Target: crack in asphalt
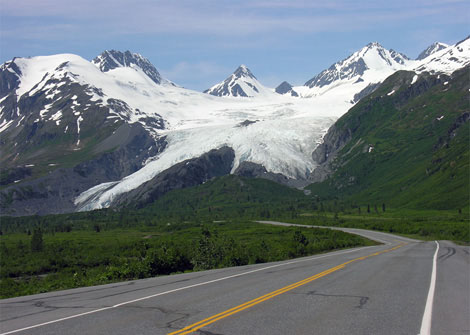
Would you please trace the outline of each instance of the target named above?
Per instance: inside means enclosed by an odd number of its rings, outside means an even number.
[[[43,307],[48,309],[36,312],[25,314],[22,315],[4,319],[0,319],[0,322],[3,322],[13,320],[20,319],[26,316],[30,316],[40,314],[47,312],[50,312],[58,309],[58,307]]]
[[[367,304],[370,299],[369,297],[365,296],[346,295],[342,295],[326,294],[318,293],[314,290],[303,294],[310,296],[321,296],[325,297],[344,298],[352,298],[359,299],[359,303],[355,308],[361,309]]]
[[[179,329],[179,327],[176,327],[172,324],[185,320],[190,317],[191,313],[185,313],[174,310],[172,310],[157,306],[131,306],[127,305],[125,306],[120,306],[119,308],[135,309],[150,310],[155,310],[160,312],[166,316],[173,316],[171,315],[177,316],[176,318],[166,322],[165,324],[158,328],[167,329]]]
[[[181,329],[181,326],[177,326],[174,324],[181,324],[181,322],[182,320],[185,325],[187,319],[191,316],[191,313],[185,313],[174,311],[173,313],[177,315],[180,315],[180,317],[179,317],[167,322],[166,323],[163,329],[168,329],[177,330]]]

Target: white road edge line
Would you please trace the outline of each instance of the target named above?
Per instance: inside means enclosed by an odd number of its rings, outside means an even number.
[[[437,245],[435,253],[433,259],[433,265],[431,277],[431,281],[426,303],[422,321],[419,335],[431,335],[432,313],[434,296],[436,283],[436,279],[437,257],[439,249],[439,244],[436,240],[435,242]]]
[[[237,277],[273,268],[297,263],[309,261],[332,256],[354,252],[376,246],[368,246],[339,252],[334,252],[330,254],[306,258],[269,266],[262,268],[241,273],[216,279],[175,289],[140,298],[128,301],[111,306],[106,307],[58,319],[27,327],[2,333],[0,335],[6,335],[24,331],[35,328],[83,316],[99,312],[110,309],[113,309],[125,305],[159,296],[168,294],[179,291],[204,285]]]

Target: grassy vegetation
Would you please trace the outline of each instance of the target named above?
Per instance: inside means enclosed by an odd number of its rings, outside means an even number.
[[[411,210],[397,209],[384,212],[380,209],[376,212],[373,208],[370,213],[367,213],[367,207],[363,207],[359,215],[358,209],[344,212],[326,213],[305,213],[289,221],[297,223],[325,226],[331,226],[366,229],[387,232],[422,240],[450,240],[456,243],[466,245],[470,245],[470,221],[468,212],[460,214],[453,211],[441,211]]]
[[[91,221],[80,219],[78,225],[70,225],[62,233],[55,224],[49,225],[46,220],[36,224],[35,230],[24,233],[11,232],[0,237],[1,264],[0,277],[0,297],[4,298],[70,288],[143,278],[173,273],[274,261],[309,255],[335,249],[375,244],[373,242],[354,235],[322,229],[298,229],[263,225],[242,220],[221,222],[173,222],[159,221],[144,225],[140,222],[126,228],[113,227],[112,220],[101,226]]]

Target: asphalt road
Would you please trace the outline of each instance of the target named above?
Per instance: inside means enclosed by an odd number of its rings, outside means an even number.
[[[469,248],[456,245],[450,242],[421,242],[384,233],[350,229],[343,229],[385,242],[383,245],[345,250],[287,261],[176,275],[0,300],[0,334],[257,334],[396,334],[417,335],[429,324],[431,334],[470,334],[470,261]],[[435,284],[431,285],[435,263]]]

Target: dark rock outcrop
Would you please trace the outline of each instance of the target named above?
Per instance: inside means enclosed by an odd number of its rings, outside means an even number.
[[[287,177],[282,174],[278,173],[268,172],[263,165],[247,161],[241,163],[234,172],[234,174],[240,176],[250,178],[260,178],[270,180],[290,187],[301,188],[309,184],[309,182],[304,180],[296,179],[292,179]]]
[[[347,128],[338,129],[334,124],[328,131],[324,138],[322,143],[313,151],[312,156],[313,160],[318,163],[318,167],[313,171],[309,178],[311,182],[320,182],[326,179],[334,170],[331,164],[334,160],[341,149],[349,142],[352,137],[352,131]]]
[[[15,58],[12,61],[4,63],[0,68],[0,98],[2,98],[9,94],[19,87],[19,78],[22,74],[20,69],[15,62]]]
[[[361,99],[366,96],[367,96],[374,92],[380,85],[380,83],[372,83],[368,85],[362,90],[358,93],[355,94],[353,98],[353,102],[356,103]]]

